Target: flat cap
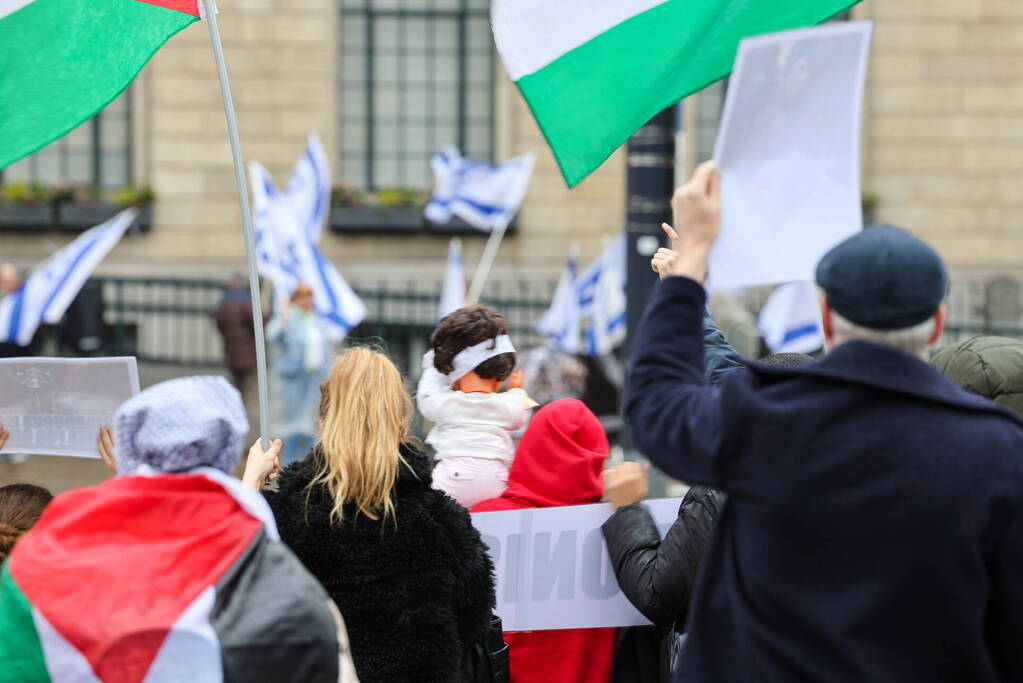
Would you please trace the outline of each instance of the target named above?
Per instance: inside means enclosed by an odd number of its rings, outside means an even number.
[[[925,322],[934,315],[947,293],[949,280],[946,268],[941,258],[933,248],[904,230],[890,226],[869,227],[833,248],[821,259],[816,272],[817,283],[824,291],[833,310],[851,322],[864,327],[882,330],[906,328]]]

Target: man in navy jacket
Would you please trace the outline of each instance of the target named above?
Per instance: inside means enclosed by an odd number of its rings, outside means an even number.
[[[994,404],[960,390],[922,359],[942,332],[947,275],[939,256],[924,243],[895,228],[869,228],[837,247],[822,260],[816,277],[824,290],[824,333],[832,352],[817,364],[777,369],[751,363],[747,372],[728,373],[718,388],[704,384],[701,327],[708,254],[720,230],[720,174],[706,164],[673,197],[677,234],[669,230],[673,248],[658,251],[652,266],[667,276],[658,286],[637,334],[628,381],[626,416],[639,449],[666,472],[686,482],[723,488],[730,497],[706,558],[690,612],[687,639],[676,676],[677,681],[868,681],[872,682],[1023,680],[1023,423]]]

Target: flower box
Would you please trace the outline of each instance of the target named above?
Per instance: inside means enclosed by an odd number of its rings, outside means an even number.
[[[101,224],[126,208],[114,202],[90,202],[88,203],[72,203],[29,205],[6,203],[0,204],[0,231],[27,232],[46,232],[55,231],[79,233]],[[146,232],[151,226],[152,214],[150,207],[143,207],[140,211],[138,222],[141,229]]]
[[[57,219],[56,207],[49,204],[27,205],[4,202],[0,204],[0,230],[9,231],[41,231],[50,230]]]
[[[398,208],[392,209],[340,207],[331,210],[331,229],[335,232],[357,234],[410,234],[419,232],[423,229],[424,221],[420,208]]]
[[[60,205],[59,222],[58,230],[66,232],[81,232],[87,230],[108,220],[127,208],[114,202],[67,203]],[[140,230],[144,232],[151,228],[152,214],[150,207],[140,207],[138,221]]]
[[[485,235],[486,233],[473,227],[457,216],[449,224],[435,224],[425,219],[420,208],[396,208],[392,209],[339,207],[331,210],[331,228],[333,232],[344,234],[374,234],[378,235],[422,233],[443,236]],[[506,234],[515,234],[517,227],[517,220],[513,220]]]

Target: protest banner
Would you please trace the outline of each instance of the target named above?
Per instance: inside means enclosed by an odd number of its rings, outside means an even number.
[[[472,515],[474,525],[480,532],[496,568],[497,614],[501,617],[505,631],[520,631],[649,625],[648,621],[631,605],[618,586],[609,558],[601,527],[614,511],[610,504],[590,505],[477,513]],[[677,517],[681,499],[660,499],[646,502],[663,536]]]
[[[11,434],[3,452],[97,458],[96,440],[101,426],[112,426],[114,413],[121,404],[140,391],[135,357],[103,358],[22,358],[0,359],[0,422]]]
[[[860,138],[863,92],[872,26],[871,22],[855,22],[775,34],[742,41],[729,89],[714,158],[722,173],[722,234],[711,253],[708,286],[716,290],[814,279],[814,267],[824,252],[863,228],[860,183]]]

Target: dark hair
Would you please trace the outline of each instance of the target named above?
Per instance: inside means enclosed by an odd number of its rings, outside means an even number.
[[[16,541],[34,525],[53,496],[48,490],[42,487],[29,484],[11,484],[0,488],[0,566],[4,562],[12,550]]]
[[[779,367],[791,367],[813,362],[813,357],[802,353],[774,353],[764,357],[759,362],[767,365]]]
[[[486,306],[474,305],[459,309],[443,318],[429,340],[434,353],[434,366],[440,372],[446,374],[452,372],[454,357],[464,349],[509,333],[507,320],[495,310]],[[503,381],[509,377],[513,371],[516,363],[516,355],[512,353],[504,353],[487,360],[475,368],[475,372],[483,379],[491,379]]]

